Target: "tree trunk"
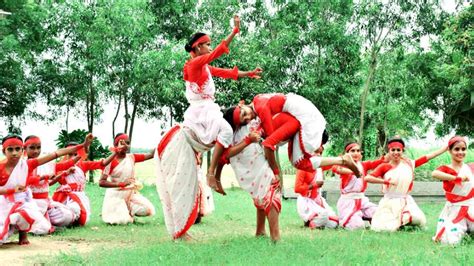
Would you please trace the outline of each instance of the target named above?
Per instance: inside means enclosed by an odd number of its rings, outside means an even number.
[[[112,139],[114,138],[116,133],[115,132],[115,123],[120,111],[121,103],[122,99],[122,95],[123,94],[119,93],[119,97],[117,110],[112,123]]]
[[[69,132],[68,128],[69,120],[69,114],[70,108],[68,104],[67,106],[66,121],[66,132]]]
[[[129,130],[129,134],[130,146],[131,146],[133,134],[133,130],[136,114],[138,107],[139,103],[139,99],[136,99],[134,105],[133,104],[133,109],[131,119]]]
[[[364,125],[364,117],[366,109],[366,103],[371,83],[373,79],[377,65],[376,56],[375,52],[372,52],[368,75],[364,85],[364,88],[363,93],[361,99],[361,108],[360,117],[359,138],[359,142],[361,146],[362,149],[364,141],[363,143],[364,131],[363,133]]]
[[[90,108],[88,126],[88,130],[91,134],[93,132],[94,118],[94,107],[95,101],[94,88],[91,84],[90,89],[90,102],[89,100]],[[93,171],[89,171],[89,182],[92,183],[94,182],[94,173]],[[93,160],[94,156],[93,151],[93,149],[89,149],[89,153],[88,156],[89,160]]]
[[[125,122],[124,131],[123,133],[127,134],[128,132],[129,115],[128,108],[128,98],[125,90],[123,93],[124,98],[124,102],[125,116],[124,114]]]

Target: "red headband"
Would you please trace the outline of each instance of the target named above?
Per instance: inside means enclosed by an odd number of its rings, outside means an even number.
[[[203,35],[192,44],[192,48],[194,48],[198,45],[202,43],[210,42],[211,40],[209,36],[207,35]]]
[[[240,110],[241,110],[239,106],[238,106],[234,109],[233,114],[233,122],[236,128],[237,127],[240,125]]]
[[[6,148],[12,146],[23,146],[23,144],[22,140],[15,138],[11,138],[2,143],[3,148]]]
[[[117,146],[120,140],[124,140],[128,139],[128,135],[126,134],[122,134],[118,136],[114,139],[114,146]]]
[[[350,144],[346,147],[345,152],[349,152],[353,147],[358,145],[358,143],[352,143]]]
[[[30,138],[26,141],[24,143],[24,147],[26,147],[33,144],[41,144],[41,142],[39,138],[37,137],[33,137],[31,138]]]
[[[448,147],[450,147],[456,143],[458,142],[462,142],[466,143],[466,141],[463,137],[459,136],[455,136],[451,138],[448,142]]]
[[[400,142],[394,141],[396,142],[393,142],[389,144],[388,143],[388,147],[389,149],[393,148],[397,148],[404,149],[404,145]]]

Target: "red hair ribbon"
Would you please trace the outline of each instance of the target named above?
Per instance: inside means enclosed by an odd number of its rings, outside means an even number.
[[[345,150],[345,152],[349,152],[352,148],[358,145],[358,143],[352,143],[348,145],[347,146]]]
[[[120,140],[125,140],[129,138],[127,134],[122,134],[118,136],[114,139],[114,146],[117,146]]]
[[[400,142],[396,141],[394,142],[393,142],[389,144],[388,143],[388,147],[389,149],[393,148],[397,148],[404,149],[404,145]]]
[[[4,142],[2,144],[3,148],[6,148],[12,146],[23,146],[23,142],[19,139],[15,138],[11,138],[9,139],[8,139]]]
[[[240,110],[241,110],[240,106],[239,106],[235,107],[235,108],[233,112],[233,122],[236,127],[238,127],[240,124]]]
[[[210,37],[207,35],[203,35],[192,44],[192,48],[194,48],[198,45],[202,43],[206,43],[211,41]]]
[[[448,142],[448,147],[450,147],[456,143],[458,142],[462,142],[466,143],[466,141],[463,137],[459,136],[455,136],[451,138]]]
[[[25,149],[26,147],[31,145],[34,144],[41,144],[41,140],[37,137],[33,137],[24,142],[24,145]]]

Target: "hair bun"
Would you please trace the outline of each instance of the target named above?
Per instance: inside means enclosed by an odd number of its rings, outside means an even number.
[[[190,43],[186,43],[184,47],[186,51],[187,53],[188,51],[188,53],[192,51],[192,49],[191,45],[188,44]]]

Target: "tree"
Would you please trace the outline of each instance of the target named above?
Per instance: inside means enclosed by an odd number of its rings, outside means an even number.
[[[377,73],[378,59],[380,54],[397,47],[403,46],[408,47],[413,41],[418,42],[420,37],[427,34],[436,34],[441,26],[445,14],[441,10],[438,3],[411,0],[409,1],[390,1],[388,2],[364,0],[355,5],[355,9],[353,23],[356,25],[355,30],[359,32],[363,37],[363,41],[367,42],[367,74],[365,80],[361,97],[359,132],[359,140],[363,145],[364,141],[364,125],[366,117],[366,106],[367,100],[372,83]]]

